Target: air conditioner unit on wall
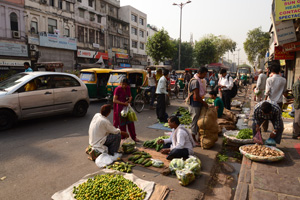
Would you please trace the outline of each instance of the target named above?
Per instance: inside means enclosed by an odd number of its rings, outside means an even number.
[[[30,50],[34,51],[38,51],[37,45],[30,45]]]
[[[17,31],[12,31],[12,37],[15,38],[20,38],[20,33]]]

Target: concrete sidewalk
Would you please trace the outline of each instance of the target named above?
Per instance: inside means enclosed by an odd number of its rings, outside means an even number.
[[[285,158],[279,162],[269,163],[263,163],[255,162],[243,157],[242,166],[240,171],[237,189],[235,195],[234,200],[296,200],[300,200],[300,141],[292,139],[292,132],[290,128],[284,130],[281,144],[276,146],[285,153]],[[252,124],[252,116],[255,103],[252,99],[251,104],[250,126]],[[284,119],[285,127],[290,127],[292,120],[290,119]],[[264,139],[268,137],[269,133],[263,133]]]

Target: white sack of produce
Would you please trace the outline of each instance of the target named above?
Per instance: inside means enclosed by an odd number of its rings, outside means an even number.
[[[178,179],[180,184],[184,186],[186,186],[190,184],[191,182],[195,180],[195,176],[193,172],[187,169],[181,169],[183,170],[178,170],[176,171],[176,175]]]
[[[208,108],[204,107],[201,110],[200,116],[198,121],[197,124],[199,128],[200,140],[200,144],[202,148],[207,149],[213,147],[215,143],[218,139],[218,135],[219,129],[217,122],[217,111],[215,108],[211,107]]]

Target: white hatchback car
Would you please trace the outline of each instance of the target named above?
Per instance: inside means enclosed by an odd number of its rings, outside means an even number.
[[[20,120],[64,113],[71,113],[78,117],[84,117],[89,106],[89,101],[88,92],[86,86],[79,78],[72,74],[53,72],[24,72],[15,75],[4,81],[0,82],[0,130],[4,130],[12,127],[17,120]]]

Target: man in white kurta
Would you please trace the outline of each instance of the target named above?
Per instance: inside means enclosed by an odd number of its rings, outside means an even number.
[[[194,146],[195,148],[195,143],[193,139],[191,134],[189,133],[187,129],[180,125],[179,119],[175,116],[171,116],[168,121],[169,125],[173,130],[171,135],[169,139],[158,140],[159,145],[160,144],[164,144],[164,148],[161,151],[161,153],[166,154],[168,154],[167,158],[168,160],[172,160],[174,158],[182,158],[186,159],[190,155],[194,154],[193,149]]]
[[[93,160],[100,154],[103,153],[109,153],[110,155],[114,155],[118,150],[120,146],[121,136],[121,134],[128,138],[128,133],[120,131],[120,129],[114,127],[111,123],[107,118],[109,115],[111,111],[111,105],[107,104],[108,105],[103,105],[101,108],[101,112],[95,114],[90,124],[89,129],[89,140],[90,154]]]

